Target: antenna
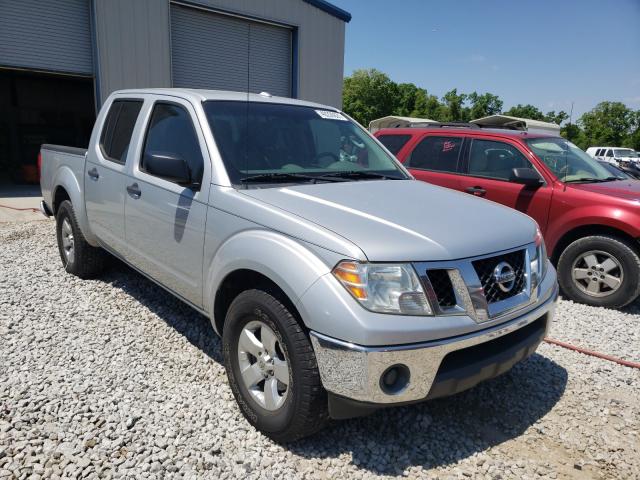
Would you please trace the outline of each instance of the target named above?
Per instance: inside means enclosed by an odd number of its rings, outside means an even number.
[[[571,127],[572,123],[572,117],[574,106],[574,101],[572,101],[571,104],[570,115],[569,119],[568,126]],[[569,128],[567,130],[567,140],[570,140],[571,134],[571,128]]]
[[[562,180],[561,178],[561,181],[567,178],[568,174],[568,146],[567,148],[564,152],[565,163],[564,168],[564,176]],[[569,124],[569,128],[571,125],[571,123],[574,105],[574,101],[572,101],[570,113]],[[571,129],[570,127],[567,131],[567,140],[570,141],[570,137]],[[567,183],[563,182],[564,186],[565,191],[566,189],[566,184]]]

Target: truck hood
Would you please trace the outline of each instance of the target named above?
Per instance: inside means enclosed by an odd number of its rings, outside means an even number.
[[[370,261],[431,261],[450,260],[491,253],[523,245],[534,241],[536,223],[525,215],[501,205],[462,193],[414,180],[370,181],[311,184],[273,188],[240,190],[244,194],[317,224],[351,241],[361,249]],[[304,238],[309,242],[318,244],[318,239]]]
[[[570,184],[570,188],[617,197],[627,200],[640,200],[640,181],[636,180],[620,180],[611,182],[597,183],[575,184]]]

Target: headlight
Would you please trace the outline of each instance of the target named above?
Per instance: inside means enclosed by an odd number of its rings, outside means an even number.
[[[536,288],[540,284],[546,273],[547,265],[547,257],[544,239],[539,228],[537,228],[535,240],[535,252],[530,260],[531,280],[531,286],[532,290]]]
[[[333,274],[361,305],[369,310],[377,312],[410,315],[432,315],[432,310],[426,297],[419,279],[413,268],[410,264],[393,264],[361,263],[350,261],[342,261],[333,269]]]

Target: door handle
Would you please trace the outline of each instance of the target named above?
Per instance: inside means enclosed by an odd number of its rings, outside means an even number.
[[[141,191],[137,183],[133,183],[133,184],[126,187],[127,192],[132,198],[136,199],[140,198],[141,194]]]
[[[482,196],[486,195],[486,190],[483,188],[479,186],[474,186],[476,187],[470,187],[466,188],[466,192],[474,195],[475,196]]]
[[[88,176],[93,180],[98,180],[99,176],[98,170],[94,167],[92,169],[87,171]]]

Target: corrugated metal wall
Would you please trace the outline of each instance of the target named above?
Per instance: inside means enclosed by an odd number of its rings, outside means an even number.
[[[172,86],[169,0],[0,0],[0,65],[92,75],[96,76],[100,104],[113,90],[140,87],[167,87]],[[197,0],[204,6],[268,20],[294,27],[297,31],[297,56],[290,65],[296,70],[289,82],[297,81],[297,98],[341,106],[345,23],[301,0]],[[257,43],[266,48],[255,48],[251,58],[256,74],[252,77],[249,88],[283,93],[278,89],[291,68],[282,59],[283,54],[290,57],[292,53],[271,48],[276,37],[284,35],[282,28],[265,26],[257,27],[253,33]],[[270,71],[268,77],[260,76],[259,71]],[[92,49],[92,28],[95,44]],[[90,6],[95,15],[90,16]]]
[[[211,7],[274,21],[298,27],[298,98],[314,101],[340,107],[341,103],[344,61],[345,23],[338,19],[301,0],[195,0],[200,4]]]
[[[88,0],[51,0],[47,1],[35,0],[0,0],[0,66],[5,66],[93,75],[93,67],[89,4]]]
[[[171,33],[173,85],[177,87],[200,88],[258,92],[266,91],[279,96],[291,96],[291,29],[275,26],[179,5],[171,5]]]
[[[246,90],[248,86],[248,71],[247,56],[249,40],[246,22],[238,19],[211,14],[203,11],[171,5],[171,33],[173,84],[175,87],[208,88],[227,90]]]
[[[292,56],[292,33],[289,29],[253,22],[250,26],[249,75],[249,91],[255,93],[265,91],[278,96],[291,96]]]
[[[95,33],[98,53],[97,57],[100,97],[102,102],[114,90],[126,88],[167,87],[171,86],[170,42],[169,23],[169,1],[155,0],[93,0],[95,15]]]

